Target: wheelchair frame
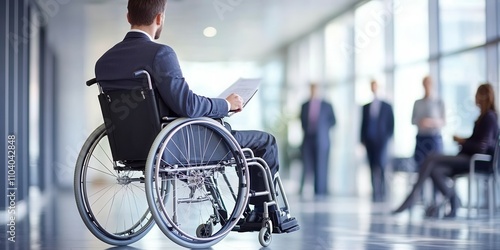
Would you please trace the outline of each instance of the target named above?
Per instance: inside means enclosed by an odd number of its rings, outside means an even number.
[[[189,248],[208,248],[221,240],[231,231],[243,232],[259,231],[259,243],[265,247],[271,243],[273,233],[291,232],[300,229],[295,220],[290,215],[289,206],[279,174],[273,176],[267,164],[263,159],[256,157],[250,149],[242,149],[235,139],[223,125],[223,121],[218,122],[208,118],[159,118],[158,105],[150,75],[146,70],[134,72],[136,77],[146,76],[147,86],[139,90],[143,99],[137,102],[135,108],[128,117],[118,116],[116,110],[112,110],[113,98],[123,96],[124,92],[106,93],[99,83],[99,98],[105,122],[92,133],[82,147],[76,164],[74,180],[77,207],[84,223],[95,236],[106,243],[114,245],[127,245],[135,242],[147,234],[155,223],[167,237],[179,245]],[[264,204],[263,221],[255,223],[246,222],[250,210],[248,199],[259,196],[268,196]],[[257,168],[266,175],[265,191],[256,192],[250,189],[249,167]],[[127,137],[132,137],[140,141],[139,145],[147,145],[147,150],[128,152],[130,143],[114,134],[124,133],[128,129]],[[97,82],[95,78],[87,82],[88,87]],[[129,135],[137,131],[142,131],[137,135]],[[110,217],[120,221],[116,223]],[[192,219],[199,216],[198,221]]]

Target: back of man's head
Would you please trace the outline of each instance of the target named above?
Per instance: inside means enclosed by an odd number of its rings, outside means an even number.
[[[128,19],[131,25],[136,26],[151,25],[153,22],[157,14],[164,13],[167,1],[168,0],[128,0]]]

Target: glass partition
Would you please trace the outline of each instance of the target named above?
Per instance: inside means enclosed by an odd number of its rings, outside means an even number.
[[[429,33],[428,0],[403,0],[394,6],[394,48],[395,64],[402,64],[426,59],[429,55]]]
[[[443,58],[441,65],[441,78],[442,96],[446,106],[446,114],[447,124],[443,130],[444,150],[452,153],[456,153],[458,149],[456,145],[451,139],[454,134],[461,136],[466,137],[471,135],[474,122],[477,118],[479,111],[475,104],[474,96],[478,85],[485,81],[486,77],[486,68],[485,49],[481,48],[467,52]]]
[[[440,46],[442,51],[445,52],[453,51],[469,47],[483,44],[486,40],[486,25],[485,4],[485,0],[439,0],[440,16]]]
[[[355,71],[356,75],[372,75],[384,70],[385,64],[385,48],[384,44],[385,28],[389,23],[387,16],[393,11],[381,1],[371,1],[355,9],[354,42],[354,48],[352,48],[356,64],[355,65]]]
[[[325,29],[325,77],[327,81],[334,82],[336,83],[343,80],[352,79],[354,74],[353,69],[354,62],[353,62],[355,50],[353,51],[354,42],[353,39],[353,28],[354,22],[352,12],[349,12],[336,19],[328,24]]]
[[[416,126],[412,124],[412,115],[414,102],[419,99],[423,98],[424,92],[422,81],[425,76],[428,75],[429,69],[428,63],[421,63],[411,66],[398,68],[395,70],[394,103],[395,128],[394,135],[394,155],[397,157],[412,157],[414,152],[415,142],[415,138],[417,131]]]

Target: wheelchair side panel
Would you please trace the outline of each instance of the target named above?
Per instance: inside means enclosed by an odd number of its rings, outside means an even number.
[[[194,124],[183,128],[173,135],[167,145],[163,155],[163,160],[170,165],[195,165],[211,163],[216,164],[223,160],[228,160],[232,157],[228,153],[228,149],[221,136],[213,132],[214,131],[206,128],[206,127]]]

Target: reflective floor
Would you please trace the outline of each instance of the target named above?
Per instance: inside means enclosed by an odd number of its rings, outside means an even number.
[[[416,206],[411,213],[406,212],[396,216],[390,215],[389,211],[395,206],[394,202],[372,204],[366,197],[355,198],[329,197],[321,199],[305,198],[289,193],[292,213],[299,221],[302,230],[288,234],[274,235],[270,246],[263,249],[310,250],[343,249],[472,249],[500,249],[500,215],[491,219],[482,216],[467,220],[464,211],[460,211],[458,218],[450,220],[423,219],[423,206]],[[58,191],[51,195],[32,192],[32,201],[24,219],[16,219],[15,232],[15,244],[7,240],[8,234],[5,228],[6,222],[2,221],[2,233],[0,237],[0,249],[45,249],[49,250],[68,249],[185,249],[173,243],[155,227],[142,239],[127,247],[114,247],[99,241],[88,231],[77,212],[72,191]],[[261,249],[258,239],[258,233],[232,233],[211,249]],[[23,210],[21,205],[18,210],[19,216]]]

